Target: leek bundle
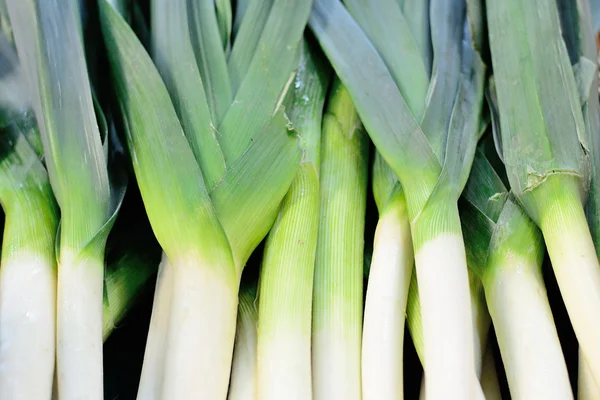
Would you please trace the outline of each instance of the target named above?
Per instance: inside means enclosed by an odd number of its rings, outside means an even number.
[[[489,322],[485,305],[489,310],[500,348],[512,397],[518,399],[541,398],[573,398],[565,362],[547,298],[541,272],[541,266],[544,250],[539,231],[510,196],[504,185],[480,149],[476,155],[471,174],[460,202],[462,227],[465,238],[469,268],[473,271],[471,286],[474,296],[473,307],[482,309],[482,314],[474,316],[476,341],[480,345],[475,347],[477,372],[480,378]],[[423,350],[418,301],[412,293],[409,302],[409,327],[419,355]],[[485,292],[485,300],[477,298],[477,294]]]
[[[583,202],[589,187],[589,159],[587,152],[586,130],[576,81],[565,44],[562,38],[556,2],[549,0],[526,2],[512,1],[487,3],[487,16],[494,75],[496,84],[501,133],[500,144],[512,191],[527,213],[542,231],[559,287],[584,357],[588,362],[596,382],[600,382],[600,321],[597,317],[600,312],[600,267],[583,208]]]
[[[445,66],[446,57],[440,57],[443,66],[454,72],[435,80],[420,127],[410,107],[410,96],[402,91],[405,84],[397,81],[392,54],[396,49],[383,41],[383,37],[365,28],[361,29],[339,1],[333,0],[316,0],[309,22],[312,29],[341,80],[346,85],[360,117],[379,152],[399,179],[404,191],[410,223],[422,309],[427,393],[432,398],[473,398],[480,390],[475,376],[472,329],[466,259],[456,202],[467,180],[477,140],[483,94],[485,68],[476,50],[481,48],[481,18],[478,7],[470,8],[470,21],[466,17],[466,6],[464,2],[441,1],[432,3],[432,16],[435,5],[447,11],[449,36],[440,36],[441,41],[448,40],[450,52],[454,49],[453,65]],[[365,18],[372,14],[391,18],[397,3],[388,1],[385,7],[372,7],[373,14],[364,13]],[[373,21],[369,26],[375,31],[383,24],[371,17]],[[390,29],[400,21],[396,19],[382,26]],[[372,3],[362,5],[368,9]],[[442,42],[440,49],[447,49]],[[349,11],[353,6],[347,2]]]
[[[102,346],[102,318],[104,246],[124,192],[119,185],[111,185],[107,164],[106,135],[102,136],[96,117],[83,49],[80,15],[77,1],[31,1],[8,1],[7,4],[19,57],[26,71],[33,106],[39,125],[50,182],[61,212],[60,231],[58,239],[57,322],[57,369],[58,391],[61,398],[103,399]],[[101,111],[97,120],[102,121]]]
[[[153,1],[153,10],[162,10],[162,17],[153,33],[153,55],[156,67],[126,21],[127,13],[121,14],[106,0],[99,1],[102,27],[119,105],[137,180],[153,230],[168,260],[163,266],[167,278],[159,272],[159,283],[165,288],[156,291],[155,301],[165,305],[164,313],[156,306],[149,336],[159,337],[148,342],[144,365],[151,372],[142,374],[138,398],[195,398],[201,393],[204,398],[224,398],[227,393],[234,339],[239,279],[247,258],[271,227],[282,199],[293,180],[301,155],[297,140],[289,124],[282,104],[298,61],[304,24],[302,14],[307,18],[310,4],[300,1],[278,0],[268,9],[265,26],[259,35],[238,36],[232,43],[230,58],[239,46],[253,46],[257,52],[245,61],[236,59],[240,82],[223,75],[224,42],[215,40],[215,21],[191,24],[194,18],[217,18],[211,11],[212,1],[189,4],[182,0],[175,2]]]

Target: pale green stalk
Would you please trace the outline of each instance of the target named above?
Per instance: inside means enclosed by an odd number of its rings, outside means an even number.
[[[317,241],[319,214],[319,167],[322,113],[329,80],[328,71],[319,58],[320,54],[306,42],[303,54],[294,83],[293,98],[290,108],[291,120],[301,139],[301,145],[304,150],[303,159],[295,178],[281,206],[278,217],[267,238],[260,276],[256,391],[258,399],[312,399],[311,366],[311,328],[313,292],[313,276]]]
[[[363,258],[367,173],[367,139],[348,93],[340,82],[336,81],[332,90],[323,123],[320,180],[321,184],[320,199],[320,214],[314,284],[312,342],[313,397],[317,400],[352,400],[361,398],[361,347],[363,296]]]
[[[0,200],[5,216],[0,273],[0,399],[41,399],[51,397],[55,363],[56,295],[56,272],[55,243],[59,217],[58,211],[45,168],[23,134],[21,129],[16,123],[0,129]]]
[[[83,49],[80,15],[77,1],[48,1],[7,1],[20,59],[27,71],[35,113],[40,126],[45,158],[53,191],[61,211],[60,234],[58,250],[57,347],[58,390],[62,399],[86,398],[90,400],[103,398],[102,348],[102,294],[104,246],[120,201],[111,201],[111,190],[108,171],[94,108]]]

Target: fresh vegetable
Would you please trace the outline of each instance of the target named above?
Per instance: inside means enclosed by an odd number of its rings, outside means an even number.
[[[24,135],[23,129],[36,129],[36,122],[27,117],[0,128],[0,201],[5,214],[5,218],[0,275],[0,398],[12,399],[45,398],[51,393],[54,375],[55,355],[56,303],[56,262],[54,250],[59,215],[46,170]]]
[[[295,178],[283,201],[277,218],[267,238],[260,274],[258,315],[256,396],[260,399],[312,399],[311,358],[311,329],[313,294],[313,281],[320,214],[319,209],[319,176],[321,137],[321,124],[329,74],[313,45],[306,42],[290,95],[292,104],[288,107],[291,120],[301,139],[303,157]]]
[[[363,256],[368,154],[367,149],[367,138],[347,90],[339,81],[335,81],[323,120],[320,178],[320,212],[315,272],[313,303],[312,352],[313,396],[316,400],[324,399],[361,399],[361,346],[363,299]]]

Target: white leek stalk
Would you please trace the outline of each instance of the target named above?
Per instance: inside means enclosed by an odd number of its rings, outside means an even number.
[[[410,279],[414,263],[410,231],[403,192],[395,194],[381,214],[376,229],[365,306],[362,349],[362,374],[363,396],[364,400],[375,399],[388,399],[403,393],[403,368],[404,324]]]

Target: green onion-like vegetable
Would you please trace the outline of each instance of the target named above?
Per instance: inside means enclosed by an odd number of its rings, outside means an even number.
[[[256,284],[242,284],[240,289],[237,322],[235,345],[233,355],[232,367],[230,385],[227,400],[252,400],[256,399],[257,339],[257,332],[258,316],[256,292]]]
[[[347,87],[358,112],[378,151],[396,174],[404,189],[411,228],[423,317],[428,395],[432,398],[472,398],[476,392],[472,331],[466,259],[456,203],[468,176],[476,143],[483,95],[484,66],[474,48],[481,48],[481,28],[476,17],[468,30],[464,2],[438,2],[439,10],[447,10],[448,14],[438,14],[447,18],[448,35],[439,37],[439,48],[445,49],[444,40],[455,50],[448,66],[448,58],[438,54],[440,61],[450,73],[436,81],[424,114],[423,131],[419,126],[402,90],[403,84],[394,81],[395,75],[387,47],[377,43],[373,34],[363,33],[341,4],[335,0],[316,0],[310,19],[310,25],[340,78]]]
[[[586,131],[586,139],[589,151],[591,179],[589,192],[586,207],[586,214],[591,236],[595,246],[597,256],[600,256],[600,187],[598,182],[600,171],[600,110],[598,96],[597,55],[596,40],[592,19],[592,11],[588,0],[563,0],[558,2],[561,19],[561,29],[572,63],[579,91]],[[583,353],[579,353],[578,398],[582,400],[600,398],[600,392]]]
[[[329,99],[323,123],[320,178],[320,212],[314,286],[312,344],[313,395],[316,400],[327,399],[361,399],[361,347],[363,296],[363,258],[367,173],[367,139],[348,93],[340,82],[336,81]]]
[[[378,201],[380,213],[375,235],[365,302],[363,334],[362,341],[362,390],[364,399],[377,399],[396,398],[403,395],[403,346],[405,315],[409,284],[414,262],[409,222],[404,194],[382,158],[377,153],[373,170],[373,188],[374,194],[388,192],[384,182],[389,182],[391,191],[388,198]]]
[[[165,253],[163,253],[162,258],[158,267],[158,271],[152,308],[152,312],[149,329],[147,337],[142,370],[137,395],[137,399],[155,399],[159,398],[162,391],[162,377],[164,373],[165,353],[165,345],[167,338],[169,316],[171,305],[171,299],[173,291],[173,269]]]
[[[600,266],[583,210],[583,195],[589,189],[587,145],[585,138],[585,127],[576,82],[561,32],[556,2],[551,0],[540,0],[533,2],[512,0],[501,2],[487,1],[487,15],[500,118],[502,152],[512,190],[531,218],[539,225],[545,240],[559,287],[584,356],[589,364],[596,381],[600,383],[600,321],[597,317],[600,313]]]
[[[0,399],[36,399],[49,398],[52,388],[55,360],[56,276],[55,240],[58,224],[58,211],[45,168],[23,134],[23,121],[14,121],[10,125],[0,128],[0,202],[5,213],[5,221],[0,272]],[[35,122],[29,122],[27,129],[35,129]]]
[[[319,177],[321,126],[324,102],[328,85],[328,72],[319,57],[319,53],[306,42],[294,84],[292,104],[290,108],[290,118],[299,134],[304,152],[302,161],[293,183],[283,201],[279,215],[267,239],[260,275],[256,392],[259,399],[312,399],[311,364],[311,330],[313,291],[313,281],[319,217]]]
[[[102,345],[102,315],[104,246],[122,196],[112,196],[106,157],[95,113],[83,50],[82,33],[78,1],[7,1],[19,57],[27,72],[34,109],[39,124],[50,181],[61,212],[58,252],[57,331],[57,374],[59,395],[65,399],[84,398],[91,399],[103,399]]]
[[[413,247],[410,232],[410,221],[407,213],[405,195],[394,173],[377,151],[373,169],[373,193],[379,212],[379,220],[376,229],[366,295],[362,345],[362,390],[364,399],[396,399],[403,396],[403,347],[405,314],[410,280],[414,263]],[[351,13],[378,47],[386,49],[386,64],[393,67],[394,76],[414,116],[420,117],[425,104],[429,81],[426,67],[422,58],[430,50],[424,48],[429,42],[429,30],[425,31],[421,25],[429,26],[428,21],[409,26],[409,20],[419,20],[419,15],[404,15],[400,4],[394,0],[382,2],[346,1]],[[387,24],[378,23],[378,18],[386,18]],[[399,51],[395,41],[401,43],[403,51]],[[428,7],[427,2],[418,2],[423,6]],[[419,47],[418,39],[426,43]],[[414,11],[418,14],[421,10],[418,6]]]

